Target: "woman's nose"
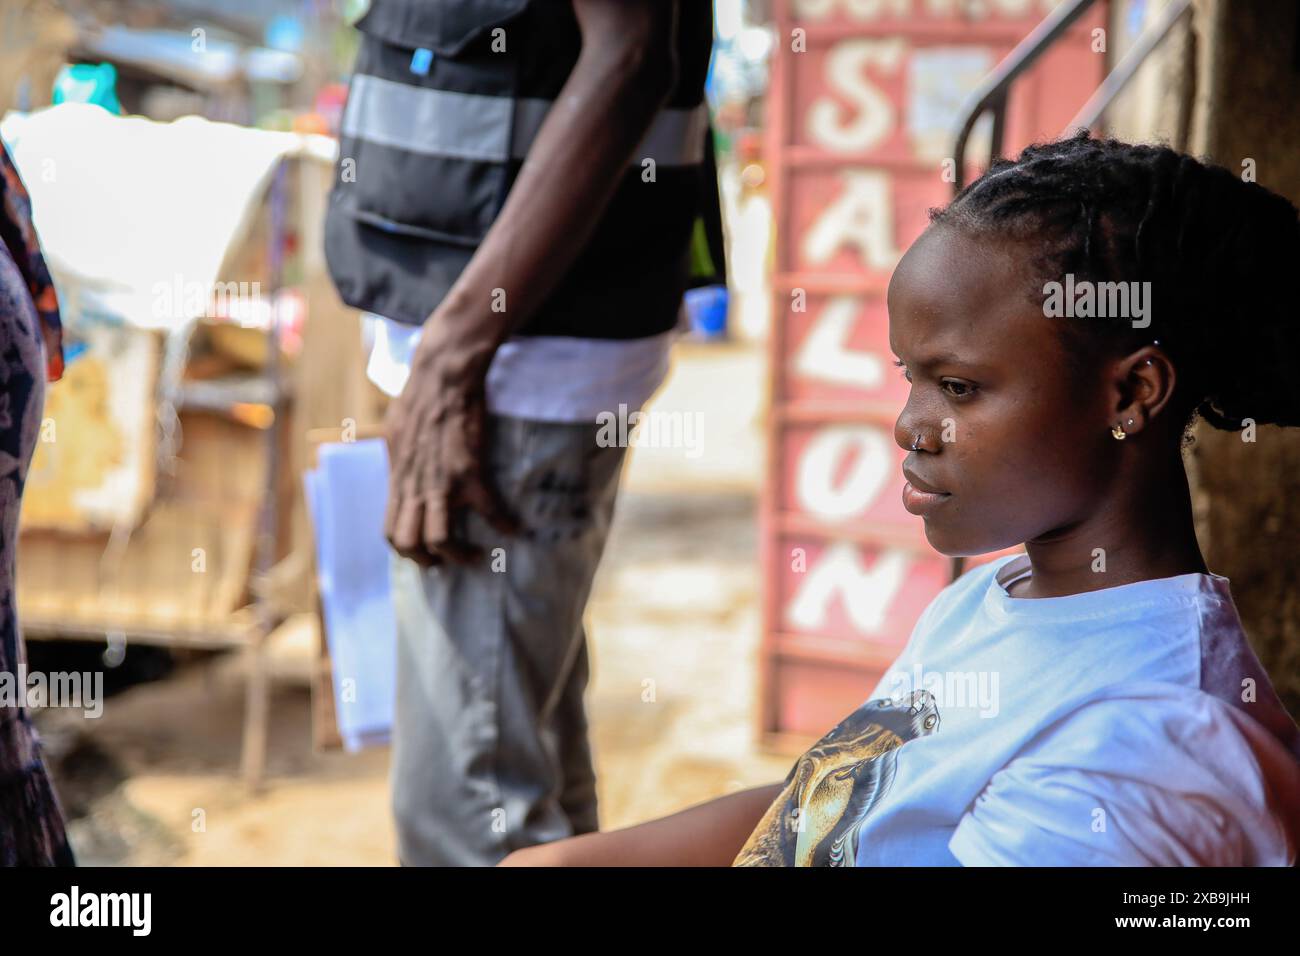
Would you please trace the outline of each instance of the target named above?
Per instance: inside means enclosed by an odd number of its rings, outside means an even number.
[[[897,445],[906,450],[917,451],[922,443],[921,438],[922,431],[919,420],[916,415],[912,413],[909,402],[897,419],[894,428],[894,437]]]

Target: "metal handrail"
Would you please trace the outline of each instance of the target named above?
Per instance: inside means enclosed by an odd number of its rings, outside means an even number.
[[[964,159],[967,142],[975,124],[987,112],[993,110],[994,124],[990,152],[990,161],[1001,153],[1008,94],[1011,84],[1041,56],[1067,29],[1093,6],[1096,0],[1067,0],[1056,7],[1001,61],[972,94],[964,111],[965,119],[958,134],[954,150],[955,164],[955,192],[964,187]]]
[[[1093,6],[1096,0],[1070,0],[1060,4],[1031,31],[997,66],[972,94],[963,112],[964,118],[954,148],[954,195],[965,185],[965,152],[973,127],[986,112],[993,111],[993,126],[988,166],[1002,151],[1006,112],[1010,87],[1069,27]],[[1192,8],[1192,0],[1171,0],[1155,21],[1146,27],[1119,63],[1114,67],[1067,127],[1066,131],[1082,127],[1091,128],[1131,80],[1141,65],[1173,28]]]
[[[1170,0],[1157,19],[1145,28],[1133,45],[1076,115],[1067,129],[1083,127],[1090,128],[1097,123],[1105,111],[1133,77],[1140,66],[1177,23],[1192,10],[1192,0]]]

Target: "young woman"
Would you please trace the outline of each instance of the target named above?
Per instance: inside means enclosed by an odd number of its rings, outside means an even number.
[[[1295,206],[1264,188],[1165,148],[1096,140],[1083,133],[998,162],[942,210],[899,263],[888,290],[891,345],[912,388],[894,435],[906,450],[904,505],[924,519],[928,541],[944,555],[979,555],[1024,543],[1025,552],[974,569],[943,591],[923,613],[905,650],[862,705],[799,760],[783,783],[735,794],[644,825],[516,851],[509,864],[992,865],[1292,865],[1300,835],[1300,734],[1246,640],[1225,578],[1208,572],[1196,540],[1182,455],[1187,427],[1198,416],[1220,429],[1300,424],[1300,320],[1292,278],[1300,259],[1300,223]]]
[[[31,223],[29,199],[6,151],[0,143],[0,511],[0,672],[18,683],[18,707],[0,704],[0,865],[71,865],[74,859],[67,843],[60,808],[41,759],[39,739],[21,702],[25,694],[19,677],[25,654],[15,604],[14,584],[19,512],[24,483],[41,424],[46,380],[57,381],[62,375],[61,327],[56,296]]]

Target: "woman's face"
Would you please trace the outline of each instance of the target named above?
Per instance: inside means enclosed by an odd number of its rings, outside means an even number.
[[[1026,291],[1035,287],[1028,254],[1009,244],[970,238],[949,225],[931,226],[903,257],[891,279],[888,294],[891,346],[911,383],[908,400],[894,427],[897,444],[909,451],[919,435],[919,449],[909,453],[902,468],[910,484],[903,497],[908,510],[924,516],[926,537],[935,549],[949,556],[967,556],[1065,535],[1098,511],[1114,478],[1113,412],[1109,411],[1100,372],[1091,378],[1069,370],[1057,322],[1074,320],[1047,317]]]

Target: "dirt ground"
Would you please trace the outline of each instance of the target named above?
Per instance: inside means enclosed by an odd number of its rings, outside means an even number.
[[[698,453],[688,448],[632,448],[627,463],[614,527],[588,609],[592,672],[588,701],[600,793],[602,828],[617,827],[658,816],[727,792],[782,778],[790,758],[761,754],[754,744],[759,623],[756,513],[761,462],[762,351],[756,344],[681,343],[671,377],[650,408],[701,414]],[[395,844],[388,803],[387,747],[354,754],[312,752],[306,642],[276,647],[267,786],[251,795],[238,777],[243,708],[242,668],[238,656],[218,656],[180,667],[165,679],[133,687],[107,700],[102,718],[84,721],[78,713],[48,712],[39,719],[69,816],[74,849],[83,865],[393,865]],[[653,680],[653,702],[642,691]]]

